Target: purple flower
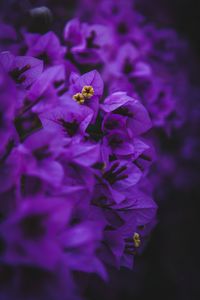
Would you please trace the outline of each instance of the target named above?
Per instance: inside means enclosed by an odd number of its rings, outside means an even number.
[[[100,144],[91,143],[85,142],[75,141],[68,144],[66,149],[64,149],[63,154],[64,158],[68,160],[69,161],[77,163],[77,164],[82,165],[88,167],[93,165],[99,160],[100,156]]]
[[[117,157],[122,158],[127,156],[133,154],[135,149],[134,148],[132,139],[130,138],[126,132],[119,130],[113,130],[113,131],[105,136],[103,140],[103,150],[101,151],[104,151],[104,147],[107,154],[109,156],[115,155]]]
[[[85,47],[85,41],[84,36],[82,30],[82,26],[79,20],[80,19],[72,19],[65,25],[64,32],[64,39],[69,51],[75,52]]]
[[[118,114],[107,113],[104,117],[102,124],[102,131],[107,132],[112,132],[114,130],[126,130],[126,122],[127,118],[123,116],[117,115]]]
[[[62,180],[64,175],[64,172],[62,166],[56,159],[62,151],[63,143],[61,139],[57,133],[55,136],[55,132],[50,131],[46,131],[43,129],[31,135],[27,138],[23,144],[18,147],[18,151],[20,152],[23,157],[23,165],[21,162],[22,170],[22,174],[32,176],[34,176],[46,181],[50,184],[56,187],[60,186]]]
[[[129,268],[132,268],[134,260],[133,259],[134,255],[139,251],[145,242],[145,238],[148,232],[148,228],[150,223],[154,221],[155,216],[157,207],[152,199],[137,188],[133,187],[126,190],[125,194],[126,196],[125,200],[119,203],[111,205],[105,205],[99,206],[102,210],[106,218],[109,225],[105,231],[104,235],[105,243],[101,249],[101,256],[103,260],[107,263],[111,264],[118,268],[121,266],[125,266]]]
[[[135,223],[137,227],[143,226],[147,224],[152,220],[154,219],[157,207],[157,206],[151,197],[146,194],[137,188],[134,187],[130,189],[125,190],[126,200],[119,204],[115,204],[113,207],[124,221],[125,223],[127,218],[135,219]]]
[[[57,193],[60,195],[73,197],[73,202],[77,204],[81,207],[83,215],[84,215],[84,211],[87,210],[88,212],[89,205],[94,188],[95,179],[93,169],[92,171],[90,167],[84,165],[84,163],[80,164],[75,162],[76,158],[75,157],[74,162],[68,159],[68,161],[64,155],[60,158],[60,162],[62,163],[62,167],[64,168],[64,175],[62,184],[61,188],[58,189]],[[84,199],[84,201],[81,200]],[[91,162],[90,160],[89,163]]]
[[[4,263],[1,269],[1,274],[5,274],[6,268],[10,268],[11,275],[16,277],[15,272],[21,270],[18,274],[18,284],[14,284],[13,287],[20,295],[21,300],[26,294],[26,299],[33,299],[31,295],[36,295],[36,292],[31,289],[31,274],[41,276],[43,273],[41,289],[39,296],[45,294],[49,295],[49,283],[44,280],[51,277],[53,286],[57,282],[56,277],[59,276],[59,282],[62,282],[60,275],[64,276],[65,281],[69,277],[70,280],[67,285],[69,296],[72,292],[72,300],[74,296],[74,285],[69,276],[69,272],[73,270],[91,273],[98,273],[105,279],[107,275],[101,262],[95,255],[96,248],[101,238],[102,226],[96,221],[78,221],[72,206],[70,202],[60,198],[48,198],[44,196],[40,197],[24,199],[18,206],[15,212],[11,213],[7,219],[0,226],[1,253]],[[1,293],[7,288],[5,279]],[[55,289],[51,299],[56,299],[59,292],[55,295]],[[26,269],[28,273],[26,279],[22,274]],[[66,299],[66,294],[63,294],[60,299]],[[27,282],[28,288],[23,284]],[[10,277],[10,283],[13,283]],[[6,291],[7,295],[10,292]]]
[[[47,112],[40,115],[44,128],[56,130],[64,136],[62,137],[76,138],[81,139],[85,132],[93,117],[93,111],[88,107],[84,105],[80,105],[69,98],[65,105],[58,106],[55,108]]]
[[[9,52],[2,52],[0,55],[0,62],[13,80],[16,84],[26,88],[28,87],[36,81],[37,77],[42,73],[43,69],[43,64],[41,60],[28,56],[16,56],[16,57]]]
[[[102,62],[105,58],[105,51],[112,43],[112,33],[107,27],[100,24],[96,24],[90,25],[86,23],[82,23],[77,19],[73,19],[66,24],[64,31],[64,39],[68,47],[68,51],[72,54],[75,60],[79,63],[84,64],[88,63],[92,64],[96,64]]]
[[[16,212],[10,215],[8,219],[1,225],[1,238],[3,238],[6,246],[5,251],[3,254],[5,263],[13,265],[32,265],[50,270],[54,269],[59,261],[62,257],[62,249],[57,236],[59,232],[63,230],[69,216],[69,210],[66,205],[68,205],[63,201],[40,198],[36,199],[27,199],[20,204]]]
[[[139,101],[128,96],[123,92],[116,92],[110,96],[105,99],[103,105],[102,103],[101,108],[106,112],[111,112],[118,115],[123,115],[121,116],[127,117],[127,127],[131,130],[133,135],[135,136],[141,134],[145,132],[151,128],[151,121],[147,111],[145,108]]]
[[[150,66],[141,59],[139,53],[138,49],[133,46],[132,44],[128,43],[126,44],[125,44],[120,48],[115,61],[108,66],[108,72],[110,72],[112,76],[121,77],[125,76],[129,78],[129,79],[142,78],[149,77],[151,74],[151,70]]]
[[[125,198],[124,191],[129,188],[137,184],[142,177],[142,173],[138,167],[132,163],[122,160],[118,161],[114,161],[110,163],[101,171],[96,172],[96,181],[94,196],[94,203],[98,206],[104,205],[108,205],[108,206],[114,202],[118,203],[122,202]]]
[[[59,97],[63,95],[67,90],[65,84],[65,71],[63,65],[54,66],[49,68],[42,73],[30,88],[27,92],[25,96],[25,101],[23,111],[30,110],[30,109],[34,112],[41,113],[45,112],[55,106],[59,104]]]
[[[28,47],[28,50],[26,54],[27,55],[35,57],[43,61],[45,66],[51,66],[53,65],[62,63],[64,55],[66,51],[65,47],[60,45],[60,43],[59,39],[55,34],[54,32],[49,32],[43,35],[35,34],[31,34],[29,33],[25,34],[25,41]]]
[[[95,70],[92,71],[87,73],[79,77],[78,75],[76,79],[75,79],[70,88],[70,92],[76,102],[89,106],[94,112],[94,119],[96,118],[99,107],[99,101],[103,93],[103,88],[104,86],[103,81],[99,73]]]
[[[143,170],[143,167],[137,162],[141,159],[140,158],[151,162],[152,161],[152,157],[146,154],[149,153],[151,148],[150,147],[146,142],[141,140],[137,138],[132,138],[126,131],[114,130],[113,131],[104,137],[102,147],[102,155],[104,159],[105,163],[114,158],[121,159],[125,159],[130,161],[134,161],[137,165],[139,167]]]
[[[90,273],[97,273],[105,279],[107,278],[107,275],[103,265],[100,261],[94,254],[97,246],[102,237],[102,224],[97,222],[90,221],[86,221],[88,222],[83,222],[79,225],[73,226],[67,231],[63,232],[60,237],[60,239],[65,250],[64,257],[63,257],[67,264],[70,269]],[[95,230],[91,230],[92,226],[95,226]],[[77,252],[78,249],[81,249],[81,251]]]

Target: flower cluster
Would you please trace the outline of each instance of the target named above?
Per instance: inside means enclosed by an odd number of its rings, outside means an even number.
[[[144,17],[138,13],[132,5],[132,1],[117,1],[111,0],[93,1],[86,0],[78,2],[75,15],[79,17],[65,21],[63,35],[50,30],[40,33],[44,29],[31,30],[29,25],[14,27],[5,23],[0,24],[1,39],[0,68],[0,139],[0,180],[0,299],[34,299],[77,299],[76,274],[96,273],[106,280],[108,266],[132,268],[135,255],[141,252],[155,223],[156,205],[152,198],[151,187],[148,178],[149,167],[154,160],[155,154],[149,132],[152,125],[168,132],[175,126],[180,126],[182,119],[177,112],[180,98],[186,90],[185,75],[180,66],[179,48],[184,47],[172,30],[158,29],[153,25],[147,24]],[[42,7],[31,11],[31,22],[34,23],[35,15],[46,19],[49,9]],[[55,15],[63,21],[63,14],[60,8],[60,1],[54,2]]]

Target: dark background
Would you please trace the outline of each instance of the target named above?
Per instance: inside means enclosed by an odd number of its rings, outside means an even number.
[[[180,159],[177,168],[183,168],[186,179],[191,184],[181,187],[174,186],[174,178],[165,178],[163,184],[157,192],[156,197],[159,203],[158,218],[158,223],[146,248],[142,256],[136,258],[134,271],[122,270],[118,273],[112,272],[110,283],[106,285],[96,279],[92,281],[86,293],[86,299],[96,300],[100,299],[111,300],[124,300],[128,299],[143,300],[149,299],[176,300],[200,300],[200,275],[198,262],[200,254],[199,239],[200,233],[199,226],[200,212],[199,208],[200,194],[200,160],[198,156],[200,155],[200,145],[196,150],[197,155],[192,156],[189,160]],[[196,56],[196,71],[197,81],[200,87],[199,65],[200,57],[200,0],[140,0],[138,5],[148,18],[162,22],[166,16],[167,23],[177,29],[180,35],[188,40]],[[198,139],[200,144],[200,122],[194,125],[192,121],[187,124],[188,130],[185,135],[193,135]],[[176,132],[168,142],[168,146],[178,151],[185,137],[184,133],[177,133],[181,139],[177,145],[173,145],[176,141]],[[23,1],[5,0],[0,0],[0,14],[3,15],[3,8],[8,7],[8,3],[15,3],[19,6]],[[72,11],[76,1],[69,1],[65,0],[69,5],[69,15]],[[35,7],[39,1],[25,1],[28,7]],[[49,7],[51,8],[53,1],[49,0]],[[162,202],[158,197],[162,193]],[[59,4],[63,0],[55,0]],[[6,18],[9,19],[9,9]],[[190,56],[188,60],[193,60]]]
[[[138,0],[138,5],[149,18],[156,19],[163,21],[165,14],[171,22],[170,26],[171,25],[175,27],[179,33],[188,39],[195,50],[200,57],[200,36],[199,32],[200,28],[200,0],[148,0],[150,1],[144,0]]]

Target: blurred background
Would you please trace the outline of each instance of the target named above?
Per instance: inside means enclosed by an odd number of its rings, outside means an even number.
[[[154,195],[159,205],[158,216],[158,223],[152,234],[151,238],[147,246],[142,255],[137,257],[134,270],[130,271],[125,269],[118,272],[111,271],[111,279],[109,284],[107,285],[97,279],[93,279],[89,285],[88,289],[85,293],[86,299],[96,300],[100,299],[111,300],[131,299],[140,300],[148,299],[177,300],[196,300],[200,299],[200,288],[199,281],[200,275],[198,262],[200,253],[199,232],[199,226],[200,178],[200,121],[198,118],[194,121],[192,113],[182,132],[178,131],[174,131],[169,139],[163,142],[163,146],[166,147],[168,152],[173,152],[177,157],[177,165],[174,174],[163,178],[161,185]],[[182,37],[189,41],[192,50],[194,54],[193,57],[188,57],[188,61],[195,65],[195,69],[192,74],[192,80],[200,89],[200,78],[199,74],[200,58],[200,0],[139,0],[137,4],[139,10],[141,10],[149,20],[157,20],[157,22],[164,23],[175,28]],[[9,18],[9,9],[15,10],[16,14],[18,9],[22,2],[24,7],[24,19],[18,20],[22,23],[25,19],[26,8],[35,7],[40,1],[11,1],[1,1],[0,7],[1,15],[6,12],[8,20]],[[195,140],[192,151],[193,155],[179,157],[179,153],[185,142],[191,135]],[[194,110],[199,111],[200,103],[200,94],[197,89],[196,94],[188,98],[188,103],[194,106]],[[76,1],[68,1],[68,10],[66,14],[70,15],[73,11]],[[182,184],[174,184],[177,174],[183,172]],[[61,0],[47,1],[48,7],[53,11],[54,1],[58,4],[62,4]],[[195,101],[191,100],[195,97]]]

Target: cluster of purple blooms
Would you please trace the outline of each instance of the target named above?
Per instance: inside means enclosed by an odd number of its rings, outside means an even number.
[[[173,127],[181,126],[183,112],[179,103],[187,85],[185,75],[178,62],[182,59],[179,51],[183,46],[172,29],[159,29],[148,23],[134,8],[131,1],[117,1],[111,0],[93,1],[85,0],[80,2],[76,9],[76,18],[67,20],[62,36],[51,31],[45,33],[31,32],[24,26],[16,29],[4,22],[0,24],[0,92],[1,96],[0,105],[0,233],[0,300],[14,299],[27,300],[43,299],[56,300],[77,299],[76,273],[82,276],[96,273],[106,281],[108,267],[133,267],[134,257],[141,252],[155,223],[156,205],[152,198],[152,189],[148,178],[149,168],[155,157],[155,151],[152,146],[152,125],[169,133]],[[63,15],[58,6],[57,13]]]

